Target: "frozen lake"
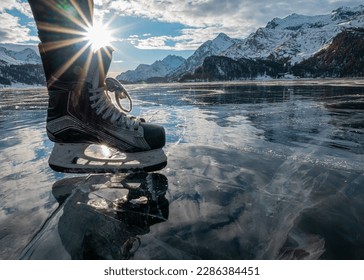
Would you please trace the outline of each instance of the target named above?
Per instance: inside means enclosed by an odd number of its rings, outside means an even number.
[[[0,90],[0,259],[260,259],[364,259],[364,80],[324,80],[320,81],[297,81],[148,85],[127,85],[128,89],[134,100],[134,114],[166,127],[168,164],[166,168],[156,173],[135,175],[82,175],[56,173],[49,168],[47,161],[53,145],[46,137],[45,126],[47,94],[45,89]]]

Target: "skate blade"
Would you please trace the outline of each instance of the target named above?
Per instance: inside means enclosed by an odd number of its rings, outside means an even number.
[[[91,144],[68,144],[55,143],[54,147],[51,154],[48,162],[50,167],[54,170],[59,172],[74,173],[123,173],[138,172],[142,171],[147,172],[156,171],[164,168],[167,163],[167,157],[162,149],[158,149],[144,152],[132,153],[124,153],[112,148],[103,145]]]

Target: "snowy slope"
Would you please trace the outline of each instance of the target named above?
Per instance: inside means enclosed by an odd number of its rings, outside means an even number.
[[[215,39],[207,41],[203,44],[195,51],[193,55],[188,58],[184,64],[183,64],[177,69],[170,74],[170,76],[179,76],[187,72],[191,71],[195,69],[202,64],[205,58],[209,56],[215,55],[219,55],[228,49],[232,46],[242,42],[238,39],[233,39],[221,32]]]
[[[309,16],[294,14],[282,19],[276,18],[269,22],[265,28],[260,28],[245,39],[231,47],[225,52],[220,54],[234,59],[245,58],[268,58],[289,61],[293,64],[299,62],[312,56],[323,48],[327,47],[331,43],[333,38],[345,28],[364,27],[364,5],[354,8],[342,7],[327,15]]]
[[[0,47],[0,59],[10,65],[34,64],[41,64],[41,60],[39,56],[33,49],[27,48],[23,50],[19,51],[9,50],[8,49],[4,47]]]
[[[135,71],[129,71],[120,75],[119,78],[129,81],[139,81],[153,76],[168,77],[174,80],[179,78],[188,73],[193,73],[197,68],[203,64],[205,58],[212,56],[224,56],[235,60],[244,59],[265,59],[288,63],[295,64],[311,57],[320,51],[330,46],[335,36],[347,29],[364,27],[364,4],[354,8],[344,7],[339,8],[326,15],[309,16],[296,14],[290,15],[284,18],[275,18],[269,22],[264,28],[260,28],[243,40],[231,38],[224,33],[220,33],[215,39],[207,41],[203,44],[183,63],[177,68],[169,72],[157,71],[158,67],[158,61],[154,63],[152,68],[148,65],[139,65]]]
[[[153,77],[164,77],[184,63],[186,61],[183,57],[172,55],[170,55],[163,59],[164,60],[159,60],[155,62],[151,65],[141,64],[134,70],[132,70],[122,73],[116,77],[119,80],[131,82],[136,82],[146,80]]]

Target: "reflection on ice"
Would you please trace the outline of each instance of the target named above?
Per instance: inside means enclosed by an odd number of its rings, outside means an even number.
[[[25,245],[31,240],[33,235],[38,231],[43,222],[55,208],[55,202],[49,192],[49,182],[55,181],[55,177],[48,168],[47,160],[51,147],[45,139],[45,111],[40,113],[39,108],[46,109],[42,105],[47,98],[35,92],[33,101],[32,95],[25,96],[21,93],[10,93],[0,92],[0,160],[1,164],[0,171],[0,259],[16,259]]]
[[[58,208],[48,220],[46,224],[24,251],[21,258],[28,259],[127,259],[132,257],[141,245],[141,236],[148,233],[154,224],[166,221],[168,217],[168,201],[165,196],[168,187],[167,178],[160,174],[139,173],[141,174],[113,176],[95,175],[59,180],[52,187],[53,194],[60,204]]]
[[[134,114],[166,127],[168,166],[158,174],[138,177],[100,175],[85,177],[74,177],[50,171],[47,162],[52,145],[45,136],[46,95],[44,91],[15,93],[0,91],[1,179],[0,202],[0,259],[30,259],[214,259],[364,259],[364,190],[364,133],[363,82],[342,80],[309,81],[279,81],[260,83],[187,84],[169,85],[128,85],[128,89],[135,101]],[[16,94],[20,94],[29,102],[21,103]]]
[[[170,160],[174,168],[168,171],[170,190],[174,194],[170,201],[170,219],[166,227],[160,226],[155,238],[163,240],[168,238],[169,242],[180,253],[185,251],[185,258],[222,259],[273,259],[284,258],[315,259],[321,257],[334,257],[324,252],[330,251],[326,243],[336,231],[330,219],[319,220],[325,227],[330,228],[331,232],[320,232],[301,221],[307,212],[320,213],[321,204],[326,204],[329,198],[339,196],[342,191],[357,188],[364,183],[357,172],[342,172],[334,168],[318,167],[310,164],[274,158],[248,152],[238,154],[233,150],[199,146],[195,147],[184,147],[174,148]],[[333,200],[328,205],[334,216],[338,215],[335,210],[339,203],[345,203],[347,207],[353,207],[355,216],[360,215],[360,202],[353,205],[349,202]],[[355,249],[363,240],[353,240],[349,235],[341,238],[348,248]],[[181,159],[190,158],[188,163]]]

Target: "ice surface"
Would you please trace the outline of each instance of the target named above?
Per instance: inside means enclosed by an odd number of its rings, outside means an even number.
[[[76,178],[51,171],[46,162],[53,145],[44,134],[47,95],[44,90],[25,91],[0,91],[1,202],[0,213],[0,259],[130,258],[140,259],[364,259],[363,192],[364,178],[364,93],[362,80],[291,80],[287,81],[267,81],[250,83],[135,85],[128,88],[135,100],[134,114],[166,127],[168,164],[165,169],[152,175],[123,181],[123,176],[110,177],[102,175]],[[134,249],[130,252],[125,251],[129,243]],[[95,184],[88,184],[96,178]]]

